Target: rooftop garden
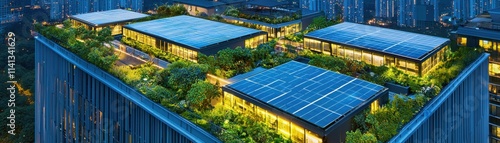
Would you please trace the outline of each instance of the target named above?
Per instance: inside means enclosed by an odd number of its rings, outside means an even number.
[[[229,78],[239,74],[245,73],[257,67],[271,68],[294,59],[309,58],[309,64],[383,85],[386,82],[393,82],[410,87],[416,97],[412,98],[405,96],[396,96],[389,103],[374,111],[367,110],[355,117],[354,131],[347,132],[347,142],[385,142],[395,135],[402,126],[412,119],[415,114],[432,98],[439,94],[441,88],[445,86],[482,53],[479,49],[462,47],[455,51],[449,50],[444,56],[445,61],[440,63],[424,77],[417,77],[408,75],[393,67],[380,66],[379,67],[348,59],[319,54],[306,50],[297,51],[294,47],[287,46],[287,52],[278,52],[273,49],[277,43],[273,40],[254,49],[246,48],[224,49],[213,55],[208,56],[200,54],[197,63],[181,60],[173,55],[128,39],[122,41],[152,55],[173,62],[166,69],[159,69],[151,63],[142,64],[139,68],[132,69],[127,66],[118,66],[114,64],[118,59],[111,48],[103,46],[113,39],[109,27],[98,32],[86,30],[82,27],[73,28],[69,22],[64,22],[64,28],[36,25],[36,29],[39,33],[52,40],[84,59],[121,79],[125,83],[135,88],[151,100],[180,115],[194,123],[225,142],[290,142],[290,140],[278,134],[277,130],[248,115],[234,112],[219,105],[211,104],[213,100],[218,100],[222,94],[218,83],[212,84],[205,78],[208,73],[224,78]],[[318,20],[314,23],[324,23],[319,26],[311,26],[316,28],[325,27],[331,23],[317,22],[322,20]]]
[[[342,22],[338,16],[336,20],[329,20],[325,17],[324,16],[320,16],[313,19],[313,22],[305,29],[300,32],[288,35],[285,35],[285,39],[295,42],[303,42],[304,38],[304,34],[305,35],[310,32],[316,30],[328,27]]]
[[[260,63],[246,61],[240,58],[256,57],[251,60],[261,57],[266,57],[265,64],[268,66],[278,65],[273,60],[283,58],[282,55],[271,53],[272,43],[262,45],[255,49],[244,48],[228,49],[220,51],[216,56],[206,56],[200,55],[202,59],[218,61],[212,63],[202,60],[200,64],[182,60],[171,55],[174,62],[164,69],[160,69],[149,62],[133,69],[128,66],[120,66],[113,64],[119,59],[113,52],[113,48],[106,47],[104,43],[109,43],[112,39],[110,28],[105,28],[98,32],[88,30],[82,27],[72,27],[69,22],[65,22],[64,28],[58,28],[54,26],[44,26],[37,24],[36,29],[39,33],[47,38],[52,40],[89,62],[110,73],[137,90],[153,101],[163,106],[169,110],[175,112],[194,123],[225,142],[290,142],[290,140],[282,137],[276,130],[259,121],[255,118],[247,115],[234,112],[221,106],[213,106],[210,101],[217,100],[221,95],[221,90],[217,83],[212,85],[206,78],[207,73],[222,74],[223,73],[228,77],[240,73],[246,72]],[[154,48],[146,47],[140,43],[132,42],[145,50]],[[151,54],[159,55],[154,50]]]
[[[224,12],[224,15],[240,18],[259,21],[272,24],[276,24],[283,23],[295,20],[301,19],[301,13],[300,11],[294,12],[286,12],[289,14],[285,14],[281,13],[278,15],[274,15],[264,16],[260,14],[256,14],[259,12],[249,12],[248,10],[245,12],[242,10],[232,6],[229,7],[225,9],[227,10]],[[278,14],[278,12],[275,13]]]
[[[393,100],[389,103],[376,110],[371,111],[368,109],[363,114],[355,116],[355,124],[353,125],[356,130],[348,132],[346,141],[354,143],[361,142],[386,142],[399,132],[397,131],[413,118],[425,104],[428,101],[440,93],[440,90],[459,74],[462,70],[479,57],[483,50],[476,48],[460,47],[457,51],[447,50],[443,62],[440,62],[436,67],[423,77],[414,76],[406,74],[394,67],[380,66],[379,67],[366,64],[367,63],[321,54],[317,54],[306,51],[303,55],[311,59],[309,64],[344,74],[349,75],[375,83],[382,85],[387,82],[393,82],[405,86],[409,86],[414,97],[396,95]]]

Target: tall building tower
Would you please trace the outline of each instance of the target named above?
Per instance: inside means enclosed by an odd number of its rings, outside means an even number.
[[[300,5],[299,3],[300,8],[302,8],[314,11],[320,11],[319,5],[319,1],[318,3],[319,0],[301,0],[299,1]]]
[[[35,39],[35,56],[36,70],[35,77],[36,83],[35,116],[35,142],[133,142],[168,142],[181,143],[200,142],[215,143],[220,141],[216,138],[199,127],[175,113],[150,100],[112,75],[91,64],[52,41],[38,35]]]
[[[363,23],[365,21],[364,16],[364,0],[344,0],[343,11],[344,21],[359,23]]]
[[[316,11],[323,11],[328,19],[336,18],[338,16],[342,15],[343,11],[343,0],[300,0],[299,2],[300,8],[309,9],[307,10]]]
[[[0,24],[3,24],[16,22],[21,20],[23,15],[22,14],[22,7],[27,4],[29,4],[30,3],[25,1],[7,0],[0,0]]]
[[[454,16],[457,18],[466,20],[467,19],[472,18],[488,10],[496,8],[496,6],[498,2],[498,0],[454,0],[453,2],[454,12]]]
[[[413,12],[415,4],[416,4],[414,0],[399,0],[398,14],[398,18],[397,25],[400,26],[413,26],[415,25],[414,16]]]
[[[397,16],[397,0],[375,0],[375,17],[386,18],[392,18]]]

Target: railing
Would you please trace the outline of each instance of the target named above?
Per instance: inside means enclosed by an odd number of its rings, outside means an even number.
[[[156,58],[151,59],[151,57],[147,54],[141,51],[131,47],[124,44],[119,44],[121,43],[117,41],[113,41],[112,43],[114,48],[116,49],[131,55],[138,57],[140,57],[146,60],[151,60],[154,64],[164,68],[166,68],[170,63],[161,59],[154,57]],[[123,45],[124,47],[124,48],[122,47]]]
[[[215,137],[189,121],[179,115],[168,110],[162,106],[157,104],[138,92],[138,91],[127,85],[117,78],[105,71],[86,61],[82,59],[78,56],[57,44],[52,41],[47,39],[40,35],[35,37],[38,41],[46,45],[55,52],[65,59],[101,82],[132,102],[146,111],[159,120],[168,125],[173,129],[194,142],[222,142]]]

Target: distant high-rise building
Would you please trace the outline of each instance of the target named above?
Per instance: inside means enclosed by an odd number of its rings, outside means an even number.
[[[497,4],[496,4],[498,0],[454,0],[453,3],[454,11],[454,15],[456,18],[463,19],[467,19],[472,18],[479,14],[483,13],[485,11],[495,8]]]
[[[343,10],[344,14],[343,12],[344,21],[359,23],[361,23],[365,22],[364,15],[364,0],[344,0]]]
[[[326,17],[330,19],[335,18],[338,16],[342,15],[343,11],[343,0],[300,0],[299,2],[300,8],[309,9],[307,10],[316,11],[322,11],[324,12]]]
[[[375,17],[386,18],[393,18],[397,16],[397,0],[375,0]]]
[[[29,4],[24,1],[8,0],[0,0],[0,24],[4,24],[9,23],[16,22],[21,20],[23,15],[22,16],[21,10],[22,12],[22,7],[27,4]]]
[[[397,25],[400,26],[411,26],[415,25],[415,23],[413,15],[413,9],[415,5],[416,4],[414,0],[399,0],[398,14],[398,18]]]

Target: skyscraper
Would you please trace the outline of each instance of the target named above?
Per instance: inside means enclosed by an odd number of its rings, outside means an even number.
[[[36,36],[35,41],[35,53],[36,73],[35,134],[35,142],[173,142],[177,143],[200,142],[220,142],[217,138],[175,113],[150,100],[112,75],[88,62],[55,43],[41,36]]]
[[[344,0],[343,11],[344,21],[359,23],[363,23],[365,21],[364,16],[364,0]]]
[[[323,11],[328,19],[336,18],[338,16],[342,15],[343,11],[343,0],[301,0],[300,3],[300,8],[302,8],[314,11]]]
[[[453,3],[454,11],[454,15],[456,18],[463,19],[467,19],[472,18],[479,14],[483,13],[483,12],[491,9],[496,8],[497,2],[499,0],[454,0]]]
[[[397,1],[395,0],[375,0],[375,17],[386,18],[393,18],[397,16]]]
[[[414,0],[399,0],[398,15],[399,13],[398,18],[397,25],[400,26],[414,26],[415,24],[414,17],[413,13],[414,7],[416,3]]]
[[[0,24],[4,24],[9,23],[16,22],[21,20],[23,15],[22,16],[21,10],[22,12],[22,7],[26,4],[28,4],[23,1],[7,0],[0,0]]]

